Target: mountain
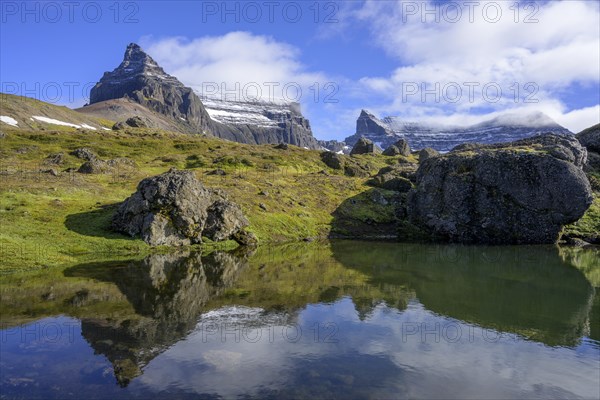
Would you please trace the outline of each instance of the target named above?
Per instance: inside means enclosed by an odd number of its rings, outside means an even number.
[[[116,119],[125,119],[139,113],[159,128],[194,134],[206,134],[233,141],[251,144],[276,143],[282,142],[315,149],[320,148],[312,133],[309,122],[302,116],[298,103],[289,103],[233,102],[214,99],[207,100],[207,106],[194,91],[166,72],[146,53],[136,43],[131,43],[126,49],[122,63],[113,72],[106,72],[92,89],[90,95],[90,103],[77,111],[98,117]]]
[[[406,121],[398,117],[387,117],[379,119],[368,111],[362,110],[356,125],[356,133],[345,139],[347,145],[352,146],[362,137],[368,138],[380,147],[384,149],[394,143],[400,138],[406,139],[414,151],[427,147],[440,151],[448,151],[457,145],[464,143],[480,143],[485,144],[509,142],[549,132],[560,134],[573,134],[569,130],[559,125],[548,116],[540,112],[531,113],[526,115],[505,114],[481,123],[464,127],[421,123]]]

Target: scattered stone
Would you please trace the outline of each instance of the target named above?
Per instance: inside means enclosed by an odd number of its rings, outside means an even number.
[[[97,159],[87,161],[82,164],[77,171],[77,172],[85,174],[101,174],[109,172],[110,168],[105,161]]]
[[[419,153],[419,163],[421,163],[430,158],[439,156],[440,154],[439,152],[431,148],[423,148]]]
[[[79,148],[69,153],[69,154],[81,159],[88,161],[92,161],[97,159],[98,157],[91,149],[87,148]]]
[[[417,173],[417,187],[409,193],[408,214],[412,222],[427,229],[435,235],[457,242],[503,244],[555,243],[563,226],[579,220],[591,204],[593,199],[590,184],[582,169],[586,154],[585,150],[573,136],[547,134],[542,136],[496,145],[482,145],[474,152],[455,152],[433,158],[419,166]]]
[[[269,196],[269,192],[262,190],[258,193],[261,196],[265,196],[265,197]]]
[[[224,176],[228,174],[224,171],[225,170],[220,169],[217,169],[210,171],[206,174],[209,175],[213,175]]]
[[[59,173],[55,170],[57,169],[50,168],[52,169],[41,170],[42,173],[45,173],[55,177],[59,176]]]
[[[260,208],[265,211],[267,211],[267,206],[263,203],[259,203],[259,208]]]
[[[203,236],[215,241],[232,239],[243,245],[252,241],[253,235],[240,232],[249,224],[239,206],[228,199],[224,192],[204,187],[191,171],[179,171],[172,168],[169,172],[143,180],[138,184],[137,191],[120,205],[112,219],[112,226],[114,230],[134,236],[139,236],[147,243],[153,246],[162,245],[178,246],[201,243]]]
[[[284,150],[288,150],[289,147],[287,143],[280,143],[276,145],[273,147],[276,149]]]
[[[381,150],[370,140],[363,137],[361,137],[356,143],[351,150],[350,155],[369,154],[380,154]]]
[[[0,132],[0,139],[2,139],[6,138],[7,134],[1,131]]]
[[[408,142],[404,139],[400,139],[395,143],[387,148],[383,153],[383,155],[390,156],[396,156],[401,155],[406,157],[411,155],[411,151]]]
[[[129,127],[138,128],[146,128],[150,127],[149,122],[141,117],[137,116],[128,118],[126,121],[120,121],[114,124],[112,128],[114,130],[121,130],[125,129]]]
[[[63,164],[64,160],[64,154],[62,153],[55,153],[48,155],[45,160],[45,164],[54,165],[59,165]]]

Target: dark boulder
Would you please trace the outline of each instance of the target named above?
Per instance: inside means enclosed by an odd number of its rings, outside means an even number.
[[[87,161],[82,164],[77,171],[77,172],[85,174],[101,174],[108,173],[111,169],[109,165],[105,161],[98,159],[92,159],[94,160]]]
[[[204,187],[191,171],[178,171],[173,169],[164,174],[142,180],[138,185],[136,192],[121,204],[112,219],[112,226],[114,230],[134,236],[139,236],[147,243],[153,246],[160,245],[176,246],[202,243],[203,236],[215,241],[233,239],[242,244],[257,243],[253,234],[240,232],[249,224],[238,205],[230,201],[223,192]]]
[[[87,148],[78,148],[69,153],[69,154],[81,159],[88,161],[90,161],[94,160],[98,158],[97,156],[91,149]]]
[[[329,151],[325,151],[321,153],[321,160],[329,167],[333,169],[339,170],[343,169],[345,162],[344,163],[344,158],[342,155],[338,154]]]
[[[356,142],[351,151],[349,155],[370,154],[378,154],[382,151],[370,140],[363,137]]]
[[[64,163],[64,154],[62,153],[54,153],[47,156],[44,163],[50,165],[60,165]]]
[[[411,156],[411,151],[410,147],[408,143],[405,139],[400,139],[392,145],[387,148],[383,153],[383,155],[390,156],[396,156],[400,155],[405,156]]]
[[[453,152],[443,156],[428,159],[421,164],[417,172],[417,187],[409,193],[408,214],[412,222],[425,228],[435,235],[457,242],[502,244],[555,243],[563,226],[576,221],[582,216],[592,203],[592,194],[589,182],[582,169],[587,153],[573,136],[545,135],[500,145],[486,145],[467,152]]]

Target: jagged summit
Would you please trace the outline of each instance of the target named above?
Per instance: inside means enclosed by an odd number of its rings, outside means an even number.
[[[172,79],[174,84],[178,84],[182,86],[184,85],[173,77],[167,74],[150,55],[143,51],[141,47],[135,43],[130,43],[126,49],[122,63],[110,74],[116,75],[120,74],[127,78],[131,78],[139,74],[166,79]]]
[[[88,112],[92,115],[102,117],[114,116],[116,106],[125,112],[132,108],[130,102],[138,103],[148,109],[148,113],[157,116],[155,125],[163,127],[165,119],[169,125],[166,129],[194,134],[206,134],[233,141],[252,144],[275,143],[286,143],[315,149],[320,147],[313,135],[308,121],[303,117],[297,104],[268,104],[248,102],[235,102],[208,100],[206,105],[192,89],[186,86],[176,78],[166,73],[151,56],[135,43],[130,43],[127,47],[122,61],[118,67],[110,72],[105,72],[101,79],[92,89],[90,95],[90,106],[78,110],[84,113]],[[126,119],[133,115],[122,115],[119,119]],[[121,104],[115,105],[115,100]]]
[[[417,150],[427,147],[440,151],[449,151],[458,144],[475,142],[484,144],[509,142],[549,132],[560,134],[573,134],[569,130],[561,126],[544,113],[538,111],[525,114],[507,113],[474,125],[464,126],[458,126],[416,122],[407,121],[402,118],[390,116],[380,119],[368,111],[363,109],[357,120],[355,134],[345,139],[347,145],[352,146],[362,137],[368,138],[384,150],[400,138],[406,139],[412,148]]]

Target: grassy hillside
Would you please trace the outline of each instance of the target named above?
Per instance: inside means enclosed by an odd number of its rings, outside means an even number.
[[[124,131],[86,130],[63,127],[41,131],[17,128],[2,124],[4,138],[0,140],[1,173],[0,208],[2,271],[26,270],[106,258],[140,256],[151,250],[143,242],[110,231],[109,224],[116,205],[134,192],[137,184],[142,178],[162,173],[172,168],[193,170],[204,185],[224,189],[235,202],[239,203],[251,222],[250,230],[256,234],[261,242],[280,242],[327,236],[335,225],[334,218],[344,218],[344,228],[353,227],[359,232],[373,222],[393,222],[393,205],[374,205],[370,199],[373,189],[365,185],[366,178],[349,177],[326,166],[320,159],[320,153],[292,146],[285,150],[269,145],[245,145],[206,137],[186,135],[151,129],[131,129]],[[104,160],[126,157],[135,161],[136,166],[116,169],[107,174],[91,175],[74,172],[84,162],[68,153],[80,147],[90,148]],[[375,173],[384,166],[398,162],[398,157],[364,155],[354,159],[365,169]],[[63,163],[54,166],[47,156],[62,153]],[[391,198],[395,193],[377,189],[384,197]],[[222,169],[227,175],[211,175],[215,169]],[[53,169],[59,176],[45,172]],[[227,246],[231,244],[225,243],[211,246]]]
[[[130,129],[118,131],[81,129],[45,124],[31,128],[20,124],[26,115],[44,115],[67,122],[84,123],[80,114],[71,110],[30,99],[1,95],[0,113],[19,120],[19,128],[0,123],[0,272],[26,271],[93,261],[127,259],[166,249],[152,249],[143,242],[111,231],[110,221],[117,205],[134,192],[137,184],[143,178],[165,172],[172,168],[192,170],[206,186],[223,189],[241,206],[251,223],[251,229],[262,243],[296,241],[333,235],[382,237],[396,234],[397,228],[393,201],[395,193],[365,185],[369,177],[348,177],[342,171],[328,168],[322,161],[319,152],[291,146],[287,149],[279,149],[272,145],[247,145],[201,136],[194,136],[154,129]],[[88,147],[104,160],[126,157],[134,161],[135,166],[125,165],[100,175],[82,174],[75,171],[84,161],[69,154],[73,149]],[[600,199],[596,198],[594,205],[581,221],[565,229],[570,236],[581,237],[600,231]],[[416,157],[352,156],[353,163],[374,175],[380,168],[401,162],[416,162]],[[403,223],[402,240],[418,233],[408,223]],[[205,243],[204,248],[227,248],[235,243]],[[86,123],[112,127],[112,121],[86,119]],[[59,165],[51,163],[56,157],[63,159]],[[225,171],[225,175],[212,174],[217,169]]]
[[[103,130],[110,129],[114,123],[113,121],[83,114],[63,106],[58,106],[40,101],[30,98],[0,93],[0,116],[8,116],[16,120],[18,124],[18,128],[44,131],[51,130],[71,131],[75,128],[41,121],[33,118],[35,116],[47,117],[55,120],[80,126],[84,124],[96,130]],[[10,126],[0,122],[0,129],[4,129]]]

